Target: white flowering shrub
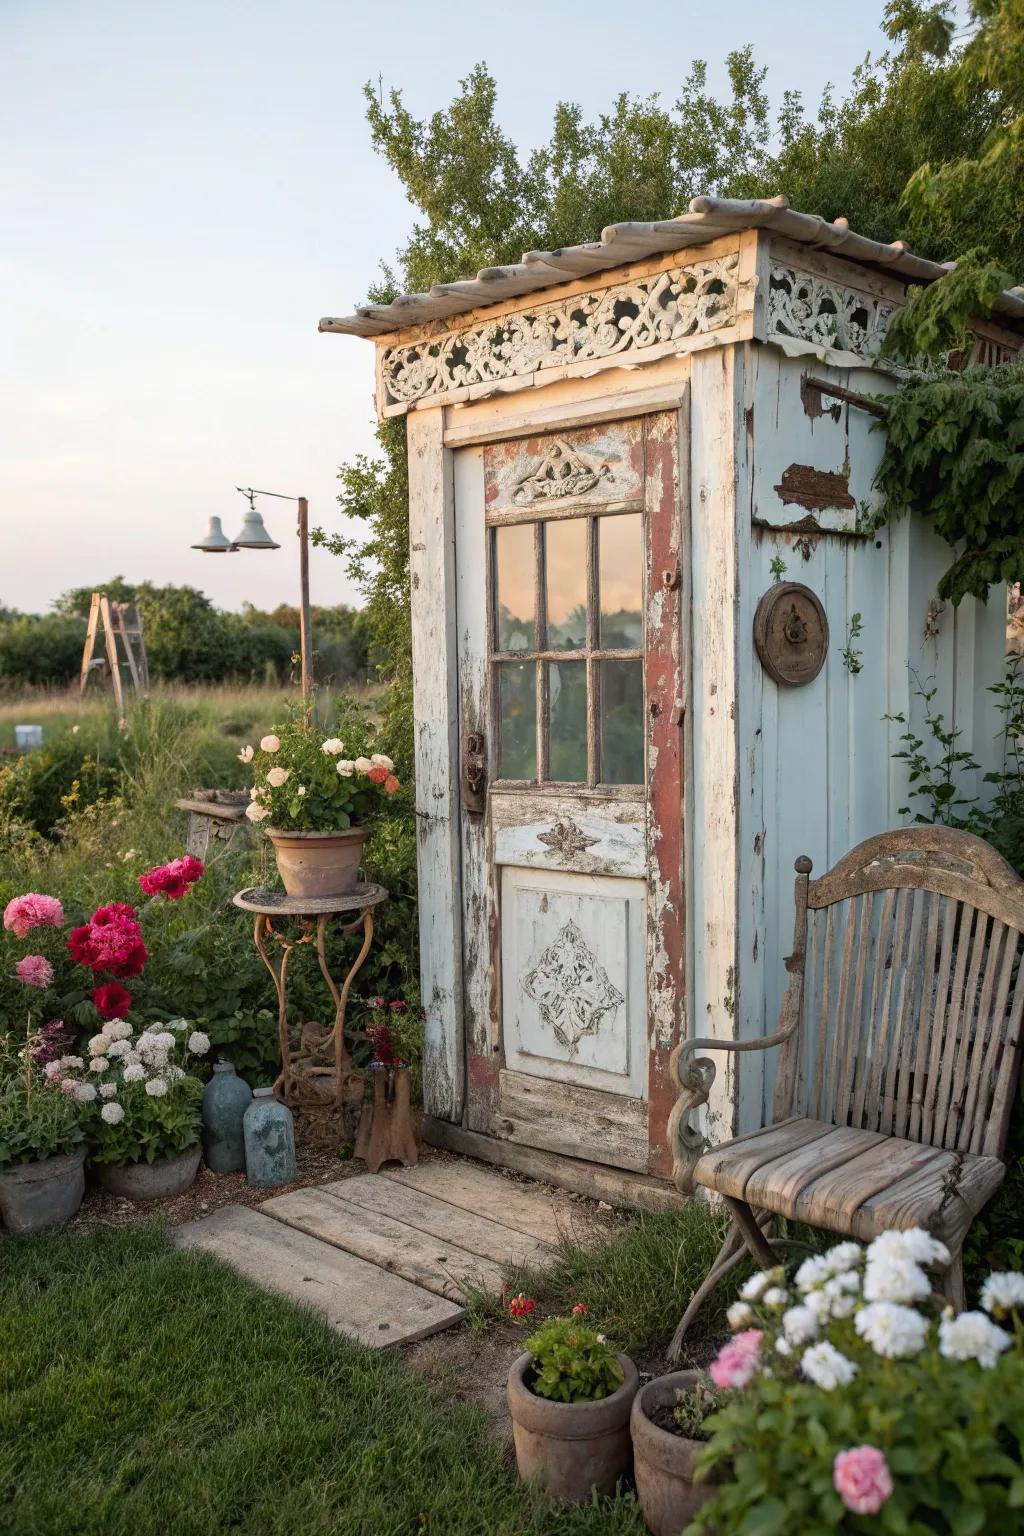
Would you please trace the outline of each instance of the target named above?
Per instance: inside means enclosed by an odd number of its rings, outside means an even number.
[[[947,1248],[923,1230],[883,1232],[867,1249],[846,1241],[802,1263],[788,1285],[783,1268],[751,1276],[727,1313],[733,1336],[709,1367],[719,1408],[703,1423],[709,1439],[698,1460],[698,1474],[712,1477],[719,1488],[687,1530],[687,1536],[724,1531],[770,1536],[836,1531],[889,1533],[893,1536],[1024,1534],[1024,1273],[992,1274],[981,1289],[979,1309],[955,1315],[935,1291],[931,1268],[949,1264]]]
[[[92,1162],[121,1166],[142,1161],[150,1163],[179,1156],[200,1142],[202,1082],[191,1068],[211,1049],[209,1037],[182,1019],[137,1031],[126,1020],[109,1021],[88,1043],[89,1059],[65,1055],[47,1066],[47,1073],[70,1085],[75,1098],[89,1107],[88,1132]]]
[[[349,757],[341,738],[327,735],[311,719],[299,714],[261,739],[258,750],[246,745],[239,754],[240,761],[252,767],[254,778],[246,814],[250,822],[265,822],[275,830],[337,831],[368,823],[401,787],[391,758],[382,753]]]

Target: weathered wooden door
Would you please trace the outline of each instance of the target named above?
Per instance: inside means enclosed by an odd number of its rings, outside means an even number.
[[[458,451],[454,464],[460,696],[463,933],[468,1125],[473,1129],[555,1152],[644,1172],[670,1171],[664,1128],[672,1098],[666,1067],[683,1008],[682,786],[684,557],[680,534],[679,415],[670,413]]]

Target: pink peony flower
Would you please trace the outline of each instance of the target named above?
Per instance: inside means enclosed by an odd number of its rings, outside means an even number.
[[[43,956],[35,954],[23,957],[15,966],[16,975],[26,985],[44,990],[52,983],[54,974],[52,964]]]
[[[162,894],[173,900],[181,899],[189,889],[204,873],[204,864],[192,855],[185,855],[163,866],[156,866],[138,877],[140,886],[148,896]]]
[[[833,1465],[833,1484],[844,1504],[851,1512],[864,1515],[876,1515],[893,1492],[893,1482],[884,1454],[876,1447],[865,1445],[837,1453]]]
[[[748,1383],[755,1373],[759,1364],[763,1332],[757,1329],[748,1329],[735,1335],[721,1350],[708,1369],[715,1386],[722,1388],[742,1388]]]
[[[116,977],[123,979],[139,974],[145,966],[147,952],[141,936],[142,931],[133,908],[122,903],[97,909],[87,925],[74,929],[67,940],[67,946],[75,961],[95,971],[107,971]]]
[[[4,928],[12,931],[17,938],[23,938],[34,928],[40,926],[61,927],[64,921],[64,910],[59,900],[50,896],[36,893],[27,893],[11,900],[4,909],[3,920]]]

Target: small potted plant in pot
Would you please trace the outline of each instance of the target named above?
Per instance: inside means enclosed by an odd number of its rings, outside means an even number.
[[[631,1468],[629,1415],[640,1380],[634,1363],[585,1322],[586,1309],[581,1305],[573,1309],[573,1316],[548,1319],[526,1342],[526,1351],[514,1362],[508,1378],[507,1395],[513,1428],[519,1476],[538,1481],[550,1495],[567,1502],[586,1502],[594,1491],[610,1494]],[[532,1308],[527,1298],[517,1297],[509,1308],[514,1315],[524,1316]]]
[[[84,1192],[85,1137],[82,1108],[74,1083],[65,1089],[54,1067],[66,1042],[61,1021],[53,1021],[17,1050],[9,1040],[0,1042],[0,1215],[10,1232],[31,1233],[63,1225],[78,1211]]]
[[[383,801],[401,788],[391,759],[384,754],[347,758],[342,740],[319,729],[308,716],[300,716],[264,735],[257,751],[248,745],[238,754],[243,762],[253,764],[254,782],[246,815],[251,822],[266,824],[287,896],[295,898],[329,898],[350,893],[355,887],[364,844],[370,834],[368,822]]]
[[[677,1536],[715,1491],[712,1485],[695,1480],[695,1459],[709,1438],[703,1421],[717,1409],[717,1392],[702,1371],[678,1371],[657,1378],[641,1388],[634,1399],[631,1414],[631,1431],[637,1496],[645,1523],[654,1536]]]

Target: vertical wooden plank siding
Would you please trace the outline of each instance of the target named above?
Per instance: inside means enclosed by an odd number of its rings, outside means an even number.
[[[458,715],[454,517],[452,453],[442,445],[443,410],[416,411],[407,417],[409,476],[410,564],[416,767],[416,805],[422,1002],[426,1013],[424,1102],[427,1113],[447,1121],[461,1121],[464,1096],[464,1074]]]

